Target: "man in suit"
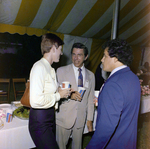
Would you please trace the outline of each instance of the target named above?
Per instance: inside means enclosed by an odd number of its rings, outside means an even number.
[[[139,80],[137,76],[130,70],[129,66],[132,61],[133,57],[131,48],[126,41],[118,39],[114,39],[116,40],[111,40],[107,42],[104,46],[104,55],[102,59],[103,70],[111,73],[109,77],[102,88],[98,98],[98,112],[96,124],[96,129],[89,143],[85,149],[105,149],[103,148],[110,149],[136,149],[137,133],[137,125],[139,109],[140,101],[141,90]]]
[[[82,136],[85,124],[86,122],[89,131],[93,131],[93,123],[92,125],[94,110],[94,106],[93,101],[94,97],[95,79],[94,74],[90,71],[84,67],[84,62],[88,57],[88,50],[86,46],[81,43],[74,43],[71,50],[72,60],[72,64],[62,67],[58,68],[57,71],[57,75],[58,81],[60,84],[64,81],[69,81],[71,85],[71,87],[74,91],[69,99],[65,99],[59,106],[59,111],[56,112],[56,139],[60,149],[66,149],[66,146],[70,137],[71,135],[72,137],[72,149],[81,149],[82,140]],[[83,97],[82,99],[78,90],[78,85],[81,85],[83,82],[83,86],[86,90]],[[79,68],[83,69],[82,70],[81,72],[82,74],[82,81],[78,82]],[[87,123],[86,121],[87,118]]]

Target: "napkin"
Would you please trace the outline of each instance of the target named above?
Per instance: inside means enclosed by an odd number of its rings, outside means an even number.
[[[2,109],[0,109],[0,119],[6,117],[5,111]]]

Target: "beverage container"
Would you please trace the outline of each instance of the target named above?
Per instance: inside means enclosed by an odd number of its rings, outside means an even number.
[[[98,99],[99,91],[95,91],[94,94],[95,106],[98,106]]]
[[[78,87],[78,91],[81,95],[81,97],[83,97],[86,90],[84,87]]]
[[[70,82],[66,81],[62,82],[62,83],[61,87],[64,88],[70,88],[71,84],[70,86]]]

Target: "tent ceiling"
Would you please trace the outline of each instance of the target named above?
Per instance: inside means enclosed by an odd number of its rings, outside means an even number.
[[[54,32],[76,36],[80,36],[89,38],[106,39],[110,38],[111,36],[112,20],[113,14],[114,0],[0,0],[0,33],[7,32],[12,34],[17,33],[22,34],[35,35],[39,36],[47,32]],[[132,45],[145,46],[150,46],[150,0],[120,0],[119,26],[118,27],[118,37],[125,39]]]

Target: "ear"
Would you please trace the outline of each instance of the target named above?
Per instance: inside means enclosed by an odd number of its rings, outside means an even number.
[[[56,49],[55,45],[53,45],[51,49],[54,54],[56,50]]]
[[[84,59],[85,61],[88,57],[88,54]]]
[[[114,61],[115,63],[118,62],[118,58],[114,57]]]

